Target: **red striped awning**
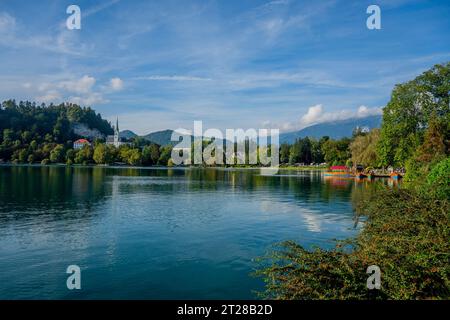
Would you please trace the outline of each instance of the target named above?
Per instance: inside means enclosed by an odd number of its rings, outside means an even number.
[[[330,169],[333,170],[349,170],[349,168],[345,166],[331,166]]]

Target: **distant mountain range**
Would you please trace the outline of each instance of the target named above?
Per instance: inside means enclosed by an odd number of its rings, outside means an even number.
[[[297,131],[280,134],[280,143],[293,143],[297,139],[306,137],[306,136],[319,139],[323,136],[328,136],[333,139],[339,139],[345,137],[351,137],[354,129],[358,127],[370,129],[381,127],[382,115],[379,116],[372,116],[361,118],[355,118],[317,124]],[[142,137],[147,140],[162,146],[171,144],[174,145],[178,143],[171,141],[173,130],[168,129],[168,130],[154,132],[140,137]],[[129,130],[119,132],[122,138],[130,139],[139,135]]]
[[[161,131],[153,132],[143,136],[139,136],[151,142],[162,146],[169,145],[175,145],[179,142],[175,141],[171,141],[171,137],[173,132],[175,131],[169,129]],[[131,139],[138,136],[137,134],[132,131],[128,130],[125,130],[120,132],[120,137],[123,138],[127,139]]]
[[[356,118],[316,124],[297,131],[280,134],[280,143],[292,143],[299,138],[309,137],[318,139],[324,136],[328,136],[333,139],[340,139],[344,137],[351,137],[354,129],[358,127],[370,129],[381,127],[382,117],[380,114],[379,116],[370,116],[362,118]]]

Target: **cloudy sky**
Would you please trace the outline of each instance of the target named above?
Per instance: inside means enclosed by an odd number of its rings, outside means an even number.
[[[435,64],[450,61],[450,1],[400,0],[356,1],[340,0],[306,1],[284,0],[208,0],[188,1],[86,0],[56,1],[0,0],[0,99],[32,100],[46,103],[68,101],[91,106],[111,121],[118,115],[123,129],[129,129],[141,134],[168,128],[192,128],[194,120],[203,120],[204,127],[229,128],[271,127],[289,131],[320,122],[379,113],[388,100],[394,85],[412,78]],[[66,25],[66,9],[71,4],[79,5],[82,13],[81,30],[67,30]],[[367,30],[367,6],[377,3],[381,9],[382,30]]]

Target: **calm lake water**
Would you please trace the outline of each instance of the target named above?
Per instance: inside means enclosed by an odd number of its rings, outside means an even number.
[[[187,299],[235,299],[256,298],[254,291],[263,289],[262,280],[249,275],[256,267],[254,259],[264,254],[276,242],[292,239],[306,246],[332,247],[333,240],[354,236],[358,231],[353,218],[352,199],[372,188],[373,183],[350,180],[325,180],[319,172],[285,171],[276,176],[261,176],[259,170],[192,169],[104,168],[13,166],[0,166],[0,299]],[[80,265],[82,289],[69,291],[66,286],[68,265]]]

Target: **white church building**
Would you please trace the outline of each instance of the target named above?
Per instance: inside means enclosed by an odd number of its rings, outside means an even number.
[[[123,145],[130,144],[126,142],[122,142],[120,136],[119,126],[118,117],[116,120],[116,124],[117,125],[113,126],[114,131],[114,135],[108,135],[106,140],[106,144],[109,145],[113,145],[117,148]]]

